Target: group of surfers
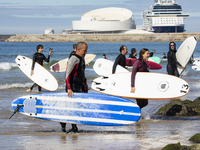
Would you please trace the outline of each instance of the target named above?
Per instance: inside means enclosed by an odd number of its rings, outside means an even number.
[[[66,91],[67,92],[69,97],[73,97],[74,96],[74,92],[79,93],[86,93],[88,90],[87,80],[85,76],[85,62],[84,58],[87,52],[88,46],[85,42],[78,42],[77,44],[73,44],[74,51],[70,54],[69,58],[65,75]],[[131,92],[135,93],[135,77],[137,72],[149,72],[147,65],[145,62],[149,57],[149,50],[145,48],[144,48],[140,50],[138,59],[136,61],[133,65],[133,67],[130,81],[131,83]],[[167,65],[167,70],[168,74],[173,75],[179,77],[179,74],[177,69],[177,65],[181,66],[184,70],[186,66],[183,66],[177,61],[176,56],[176,45],[174,42],[170,42],[169,45],[169,51],[167,55],[168,64]],[[38,44],[37,48],[37,52],[33,55],[33,61],[31,71],[31,75],[35,74],[34,73],[34,70],[35,62],[40,63],[38,64],[43,65],[43,61],[49,62],[51,53],[54,51],[50,50],[47,59],[45,56],[42,52],[43,50],[43,46]],[[128,48],[124,45],[123,45],[119,48],[120,53],[115,60],[112,70],[113,75],[114,74],[116,70],[117,65],[119,65],[125,68],[126,64],[126,58],[125,56],[128,52]],[[62,122],[60,122],[62,130],[62,131],[67,133],[74,132],[74,133],[78,132],[78,129],[76,124],[72,124],[72,128],[70,130],[66,131],[66,123]],[[148,99],[136,99],[137,103],[140,108],[141,109],[146,106],[148,105]],[[137,53],[136,49],[132,48],[129,58],[136,58]],[[31,88],[26,91],[30,92],[36,84],[34,84]],[[38,91],[41,91],[41,87],[38,86]],[[151,55],[156,52],[154,50],[151,54]],[[106,58],[106,56],[103,57]]]

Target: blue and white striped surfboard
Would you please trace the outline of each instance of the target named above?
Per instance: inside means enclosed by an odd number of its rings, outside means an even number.
[[[136,122],[140,119],[141,113],[140,109],[137,104],[132,101],[127,99],[103,94],[87,93],[75,93],[73,98],[69,98],[66,93],[42,93],[40,94],[34,94],[26,96],[21,97],[16,99],[12,102],[12,107],[14,110],[19,106],[18,112],[28,116],[31,116],[36,118],[41,119],[60,122],[64,122],[68,123],[89,125],[106,126],[115,126],[126,125],[131,124]]]

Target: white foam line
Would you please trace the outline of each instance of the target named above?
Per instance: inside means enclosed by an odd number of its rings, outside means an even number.
[[[69,120],[80,121],[84,121],[97,122],[108,123],[123,124],[131,124],[135,122],[136,121],[123,121],[121,120],[107,119],[96,118],[82,117],[66,116],[56,115],[50,115],[42,114],[38,114],[36,115],[32,115],[33,117],[44,118],[55,119],[55,121],[59,119],[61,120],[64,119]],[[31,115],[27,113],[26,113],[22,113],[29,116]]]
[[[78,111],[87,112],[91,112],[106,113],[110,113],[114,114],[127,115],[138,116],[142,116],[138,113],[132,113],[124,112],[123,110],[119,111],[110,111],[104,110],[90,109],[85,109],[75,108],[61,107],[55,107],[41,106],[41,108],[51,109],[66,110]],[[37,108],[37,105],[36,106]]]
[[[39,99],[43,101],[45,100],[58,101],[73,102],[88,103],[104,104],[116,105],[129,106],[138,107],[136,103],[126,102],[110,101],[104,100],[106,101],[89,98],[89,99],[78,98],[74,98],[64,97],[66,98],[60,97],[55,97],[39,96],[25,96],[20,98],[30,98],[30,97]]]

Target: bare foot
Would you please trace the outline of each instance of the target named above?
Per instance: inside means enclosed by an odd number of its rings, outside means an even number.
[[[27,89],[29,90],[26,90],[26,92],[31,92],[31,89]]]

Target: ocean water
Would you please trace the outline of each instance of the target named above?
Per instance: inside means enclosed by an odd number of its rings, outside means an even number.
[[[142,149],[158,149],[163,147],[168,144],[180,142],[183,145],[191,145],[192,143],[188,141],[190,137],[199,132],[200,127],[199,124],[200,121],[198,117],[179,117],[181,118],[172,117],[154,116],[158,109],[170,101],[171,100],[149,100],[149,105],[142,110],[142,118],[136,123],[130,126],[112,127],[87,126],[83,125],[77,125],[81,133],[75,134],[66,134],[61,131],[59,123],[36,119],[25,116],[18,113],[13,116],[12,119],[8,120],[12,113],[11,102],[15,99],[21,96],[28,95],[26,91],[34,83],[21,72],[15,62],[16,55],[23,55],[31,58],[36,51],[36,45],[41,44],[45,47],[43,52],[47,57],[49,48],[53,48],[53,53],[51,56],[49,63],[44,63],[44,66],[48,71],[50,66],[60,60],[67,58],[73,49],[72,46],[75,43],[29,43],[0,42],[0,100],[1,104],[0,109],[0,149],[61,149],[65,148],[72,149]],[[163,53],[167,54],[169,42],[138,42],[134,43],[88,43],[88,53],[96,55],[95,59],[86,68],[86,77],[90,88],[92,80],[99,76],[94,71],[92,67],[96,59],[101,58],[104,53],[110,61],[114,61],[119,53],[119,49],[121,45],[126,45],[129,51],[126,57],[128,57],[132,48],[136,48],[138,54],[141,48],[147,48],[151,51],[156,50],[155,56],[162,58]],[[192,64],[188,64],[186,70],[183,74],[182,78],[188,82],[190,86],[190,92],[180,99],[188,99],[193,101],[196,98],[200,96],[200,72],[192,70]],[[64,73],[56,73],[52,72],[52,73],[58,81],[59,85],[57,92],[64,92],[65,81],[64,77]],[[162,69],[158,70],[149,70],[152,72],[167,73],[166,69],[167,61],[161,61]],[[198,41],[194,54],[194,59],[200,59],[200,45]],[[36,88],[30,93],[37,93],[37,88]],[[176,42],[178,48],[182,42]],[[68,124],[66,129],[69,129],[72,125]],[[90,93],[96,93],[95,91],[89,90]],[[43,89],[42,89],[42,92],[49,92]]]

